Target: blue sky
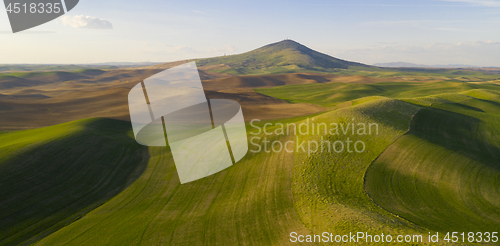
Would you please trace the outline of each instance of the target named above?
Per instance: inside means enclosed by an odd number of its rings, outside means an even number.
[[[500,66],[500,0],[441,0],[369,1],[364,0],[336,1],[176,1],[145,0],[141,1],[118,0],[80,0],[79,4],[66,15],[56,20],[18,34],[12,34],[6,12],[0,10],[0,64],[11,63],[85,63],[108,62],[163,62],[240,53],[271,43],[290,38],[318,51],[340,58],[369,64],[402,61],[423,64],[466,64],[482,66]]]

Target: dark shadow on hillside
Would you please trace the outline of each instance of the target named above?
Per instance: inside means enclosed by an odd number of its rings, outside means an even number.
[[[500,148],[484,141],[477,134],[477,130],[481,121],[477,118],[449,111],[433,108],[426,108],[421,110],[414,116],[410,126],[410,131],[406,134],[411,134],[418,137],[456,152],[478,161],[493,168],[500,169]]]
[[[387,148],[372,164],[365,173],[365,191],[375,203],[384,209],[417,225],[428,229],[445,233],[449,231],[469,231],[473,232],[489,230],[497,231],[499,227],[498,219],[500,214],[498,208],[498,188],[496,178],[500,169],[500,147],[488,142],[489,138],[488,134],[491,126],[477,118],[450,111],[430,107],[421,110],[415,114],[411,122],[409,132]],[[448,153],[437,146],[450,150]],[[464,108],[455,104],[455,109]],[[484,175],[487,172],[493,176]],[[453,158],[454,162],[446,158]],[[468,158],[475,160],[473,163]]]
[[[127,133],[131,130],[130,123],[111,119],[94,119],[83,124],[84,130],[64,138],[49,142],[40,146],[31,148],[24,148],[22,152],[0,164],[0,232],[0,245],[32,244],[78,219],[119,193],[135,181],[145,171],[149,159],[148,148],[140,145]]]
[[[459,103],[450,103],[451,105],[455,106],[468,110],[470,110],[478,112],[483,112],[485,111],[479,108],[474,107],[467,105]]]
[[[482,102],[490,104],[496,107],[500,108],[500,103],[499,103],[495,101],[488,100],[476,98],[473,99],[478,100]]]

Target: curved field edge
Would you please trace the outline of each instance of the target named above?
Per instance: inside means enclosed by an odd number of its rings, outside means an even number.
[[[250,151],[242,161],[231,167],[216,174],[197,181],[180,185],[170,151],[166,148],[149,148],[150,157],[147,169],[141,177],[125,190],[81,219],[54,233],[37,244],[42,245],[93,245],[97,244],[114,245],[189,245],[193,244],[216,245],[252,244],[265,245],[291,244],[290,233],[295,232],[301,235],[320,234],[324,231],[340,234],[359,231],[377,234],[390,233],[394,235],[424,234],[428,231],[379,208],[364,192],[363,181],[365,171],[369,164],[392,142],[407,131],[412,116],[420,107],[398,100],[380,97],[365,99],[354,106],[313,116],[316,122],[375,122],[379,124],[379,134],[375,136],[358,136],[356,140],[366,141],[366,152],[359,154],[316,153],[310,156],[303,152],[255,153]],[[295,136],[262,135],[270,141],[290,141],[316,139],[322,136],[313,135]],[[287,120],[292,123],[303,123],[309,116]],[[331,140],[343,137],[323,135]],[[286,119],[273,123],[285,123]]]
[[[448,98],[418,98],[404,101],[381,97],[361,98],[340,109],[314,116],[316,122],[332,123],[375,122],[379,124],[380,135],[374,136],[356,136],[356,140],[363,140],[367,147],[364,153],[314,153],[310,156],[305,153],[248,153],[244,160],[219,173],[191,183],[180,185],[170,151],[166,148],[149,148],[146,170],[133,184],[110,200],[80,219],[40,241],[40,245],[128,245],[132,244],[153,245],[169,245],[214,244],[231,245],[242,243],[265,245],[278,245],[290,243],[289,233],[308,234],[326,231],[339,234],[357,231],[364,231],[375,234],[427,234],[428,230],[386,211],[373,202],[364,191],[364,177],[368,167],[384,150],[407,132],[413,115],[424,105],[446,100],[454,101],[453,94]],[[345,140],[346,136],[314,135],[299,136],[300,141],[327,138],[332,141]],[[498,95],[493,92],[471,90],[458,96],[460,100],[474,93],[490,99]],[[295,136],[270,136],[270,140],[293,141]],[[480,108],[476,105],[459,106],[463,109]],[[303,122],[303,117],[289,120],[298,123]]]
[[[291,185],[293,156],[285,152],[273,154],[249,152],[243,160],[229,168],[203,179],[180,185],[171,152],[168,148],[152,147],[149,150],[151,157],[146,170],[140,178],[124,191],[81,219],[40,241],[38,245],[192,245],[200,244],[209,245],[235,245],[241,243],[257,245],[278,245],[287,243],[290,227],[304,234],[309,232],[302,224],[295,213]]]
[[[118,245],[189,245],[193,244],[216,245],[234,245],[239,243],[265,245],[275,245],[290,244],[290,232],[306,235],[317,231],[321,228],[333,232],[351,231],[357,228],[371,232],[418,233],[422,235],[425,231],[377,207],[364,193],[362,182],[365,167],[370,164],[372,159],[396,138],[407,131],[410,117],[419,108],[408,103],[388,98],[374,98],[356,106],[313,116],[317,121],[330,120],[345,122],[354,117],[364,120],[374,120],[380,124],[380,138],[367,136],[363,137],[368,146],[376,146],[361,157],[347,154],[337,156],[339,163],[338,170],[343,170],[342,166],[348,167],[345,172],[332,173],[326,161],[324,168],[328,169],[319,178],[317,169],[301,171],[304,153],[289,153],[285,151],[276,153],[263,151],[256,153],[256,145],[250,145],[251,150],[243,160],[231,167],[211,176],[180,186],[170,150],[165,148],[149,148],[150,158],[147,169],[141,177],[123,192],[74,223],[56,232],[38,243],[40,245],[91,245],[95,244]],[[259,146],[265,141],[296,141],[296,136],[261,135]],[[276,123],[300,123],[309,117],[300,117],[288,120],[272,121]],[[327,210],[315,203],[308,203],[318,198],[319,193],[319,198],[329,203]],[[310,186],[323,185],[323,190],[310,190]],[[301,180],[296,178],[318,176],[318,179]],[[331,182],[342,187],[331,189]],[[310,160],[308,167],[319,166]],[[342,178],[344,173],[352,173],[348,178]]]
[[[455,94],[445,94],[422,98],[407,100],[428,107],[418,112],[412,122],[410,131],[385,150],[366,172],[365,188],[374,201],[385,209],[419,225],[429,229],[446,233],[451,231],[466,232],[490,232],[500,230],[500,167],[498,163],[500,156],[500,134],[498,126],[500,122],[500,97],[497,91],[483,90],[471,90]]]
[[[142,160],[149,158],[144,148],[136,144],[134,140],[127,135],[129,128],[126,122],[115,120],[93,118],[81,120],[45,128],[5,133],[0,136],[0,212],[0,245],[31,244],[73,222],[117,194],[138,177],[144,168]]]
[[[361,135],[357,134],[317,136],[313,134],[300,137],[300,141],[321,141],[327,138],[330,142],[339,141],[346,141],[348,137],[353,141],[363,141],[366,145],[366,150],[362,153],[335,152],[319,151],[310,155],[297,152],[294,164],[294,178],[293,185],[295,204],[296,209],[302,221],[313,234],[328,232],[340,235],[359,232],[365,232],[372,235],[388,234],[395,235],[423,235],[423,242],[425,243],[428,230],[399,217],[383,209],[373,202],[364,190],[364,175],[371,163],[390,145],[398,138],[406,133],[412,117],[421,107],[395,99],[379,97],[365,99],[364,103],[323,114],[315,117],[315,122],[330,123],[379,123],[379,135]]]

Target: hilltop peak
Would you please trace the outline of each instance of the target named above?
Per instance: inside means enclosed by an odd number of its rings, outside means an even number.
[[[293,40],[289,39],[286,39],[281,41],[269,44],[263,47],[270,46],[279,47],[288,48],[307,47]]]
[[[323,71],[327,72],[333,69],[346,69],[351,66],[366,66],[368,65],[343,60],[315,51],[293,40],[288,39],[263,46],[259,48],[242,54],[197,60],[198,66],[217,65],[224,64],[232,68],[224,72],[235,73],[235,74],[275,73],[282,71],[284,73],[302,70]]]
[[[278,52],[284,50],[293,50],[303,52],[311,52],[311,51],[315,52],[315,51],[293,40],[288,39],[284,40],[266,45],[255,50],[253,51],[266,50],[270,52]]]

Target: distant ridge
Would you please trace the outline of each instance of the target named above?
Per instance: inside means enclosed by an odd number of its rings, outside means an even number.
[[[273,43],[251,51],[242,54],[203,59],[196,60],[198,66],[210,66],[223,64],[234,69],[264,69],[281,67],[318,70],[327,69],[346,69],[352,66],[357,66],[370,67],[364,64],[342,60],[313,50],[299,43],[292,40],[284,40],[279,42]]]
[[[438,65],[427,65],[417,64],[405,62],[391,62],[389,63],[378,63],[374,64],[374,66],[383,67],[390,67],[395,68],[399,67],[410,68],[478,68],[479,66],[470,65],[458,64]]]

